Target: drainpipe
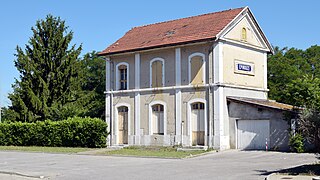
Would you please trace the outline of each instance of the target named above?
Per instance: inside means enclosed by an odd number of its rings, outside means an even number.
[[[113,119],[112,121],[113,117],[113,94],[110,94],[110,146],[114,145],[113,144],[112,141],[113,143],[113,134],[112,136],[113,132]]]
[[[183,146],[183,131],[184,121],[182,121],[181,124],[181,146]]]

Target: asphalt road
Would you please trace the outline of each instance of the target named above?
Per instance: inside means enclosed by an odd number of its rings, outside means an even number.
[[[110,179],[114,180],[121,179],[139,180],[162,179],[169,179],[179,180],[194,179],[198,180],[203,179],[218,179],[229,180],[233,179],[238,180],[263,179],[269,174],[278,170],[284,169],[308,163],[314,163],[318,160],[314,154],[302,154],[273,152],[228,150],[223,152],[213,153],[203,156],[186,159],[169,159],[147,158],[120,157],[82,155],[55,154],[41,153],[11,152],[0,152],[0,179],[12,179],[23,180],[40,179],[35,177],[43,176],[42,179],[91,180]]]

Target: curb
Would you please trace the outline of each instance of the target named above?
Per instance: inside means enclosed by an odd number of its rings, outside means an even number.
[[[104,156],[109,157],[107,156],[112,157],[123,157],[138,158],[144,158],[151,159],[149,158],[158,159],[166,159],[179,160],[184,158],[165,157],[149,156],[138,156],[122,155],[105,155],[101,154],[103,155],[101,155],[97,154],[93,156]]]
[[[315,180],[320,180],[320,176],[303,176],[305,175],[299,176],[300,175],[296,176],[293,176],[295,177],[290,179],[297,179],[295,178],[300,179],[304,179],[308,180],[306,179],[310,180],[308,179]],[[278,178],[282,176],[285,177],[289,175],[284,175],[276,173],[272,173],[265,177],[265,180],[270,180],[272,175],[278,175]],[[276,179],[274,178],[272,178],[272,179]],[[280,178],[283,179],[285,178]]]
[[[218,153],[221,151],[215,150],[211,151],[210,151],[199,154],[194,155],[190,155],[186,157],[180,159],[187,159],[199,157],[204,156],[210,154]]]
[[[16,172],[2,171],[0,171],[0,174],[14,175],[23,177],[34,178],[43,179],[46,177],[44,176],[36,176],[24,174]]]

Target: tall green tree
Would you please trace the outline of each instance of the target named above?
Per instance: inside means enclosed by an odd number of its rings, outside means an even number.
[[[274,99],[281,102],[287,103],[298,106],[308,106],[315,103],[320,101],[319,97],[319,93],[320,81],[319,83],[320,75],[320,46],[311,46],[309,49],[303,50],[292,48],[285,48],[281,49],[276,46],[274,55],[270,55],[268,58],[268,86],[270,90],[269,94],[269,98]]]
[[[84,99],[82,103],[85,109],[83,116],[95,117],[99,118],[104,119],[105,113],[105,94],[104,96],[105,86],[106,77],[105,68],[105,60],[101,57],[98,56],[97,52],[93,51],[93,52],[85,54],[80,63],[82,72],[81,83],[82,92],[86,94],[83,95]]]
[[[10,110],[6,107],[1,107],[1,122],[8,122],[12,119],[14,119],[14,112],[10,112]]]
[[[93,117],[104,119],[105,111],[105,99],[104,95],[105,85],[105,62],[103,58],[99,57],[95,51],[85,54],[78,63],[79,63],[78,76],[77,78],[79,83],[80,88],[76,92],[77,97],[75,101],[69,102],[60,108],[58,110],[55,114],[58,115],[57,118],[64,119],[75,116],[86,117]]]
[[[286,48],[282,49],[275,47],[275,54],[269,56],[268,67],[268,85],[270,90],[269,97],[278,101],[291,104],[300,107],[304,107],[303,111],[299,114],[298,119],[297,127],[296,131],[301,134],[308,144],[313,145],[316,151],[320,153],[320,46],[312,46],[305,50],[301,50],[293,48],[289,49]],[[300,135],[290,138],[296,143],[303,144],[303,140]]]
[[[64,21],[49,14],[45,19],[37,21],[35,26],[31,28],[33,34],[26,45],[24,50],[17,45],[15,57],[16,55],[15,65],[20,74],[20,79],[17,79],[13,86],[14,92],[8,96],[13,105],[9,108],[14,117],[14,120],[19,121],[31,122],[35,121],[48,119],[57,120],[66,116],[71,116],[77,112],[72,111],[68,111],[74,102],[81,96],[77,93],[81,90],[81,85],[79,81],[79,56],[81,52],[81,46],[71,45],[73,36],[73,32],[69,30]],[[67,111],[68,115],[62,114]]]

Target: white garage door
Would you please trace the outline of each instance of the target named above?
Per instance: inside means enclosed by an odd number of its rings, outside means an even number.
[[[266,137],[269,141],[269,120],[238,120],[237,123],[237,148],[240,149],[247,149],[245,150],[253,149],[257,150],[261,149],[265,149]]]

